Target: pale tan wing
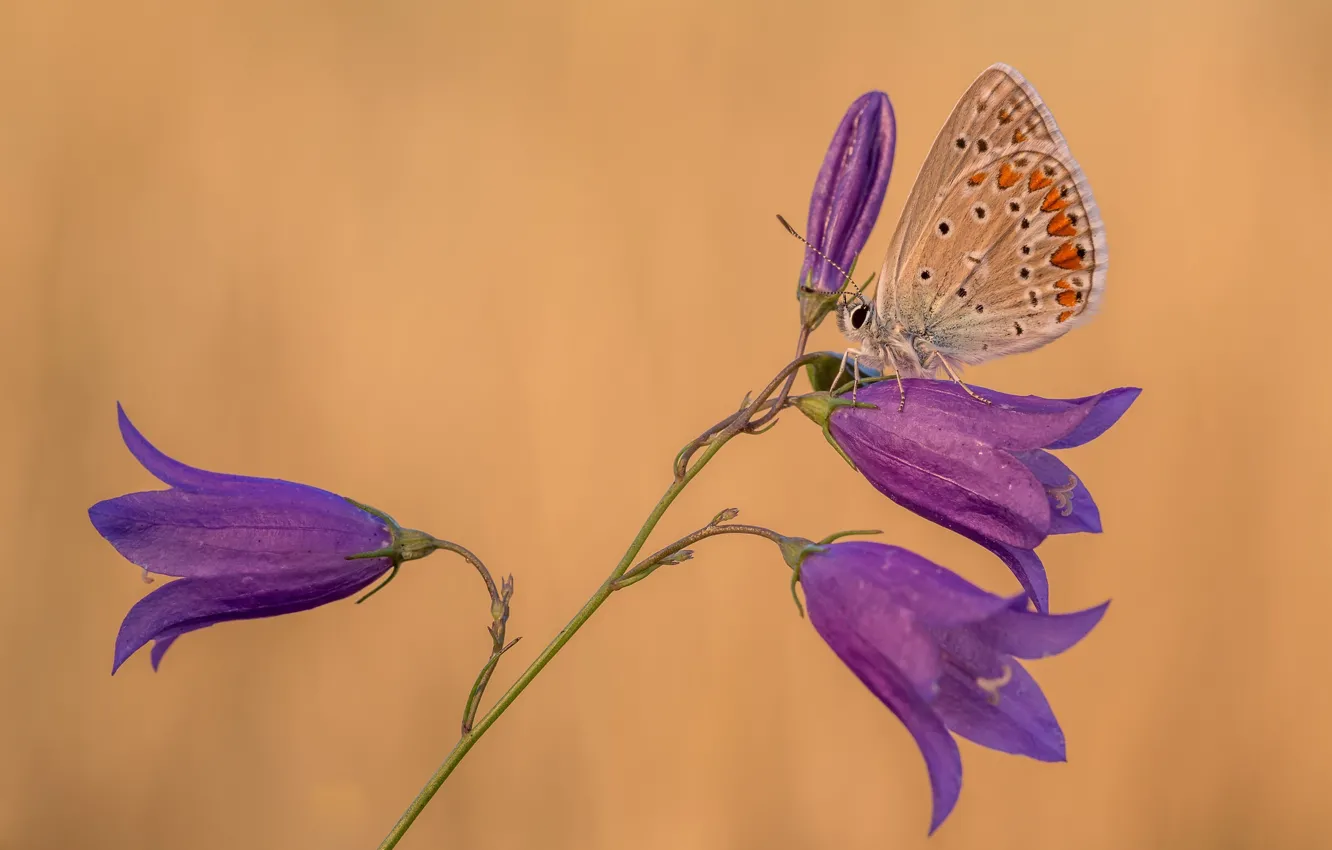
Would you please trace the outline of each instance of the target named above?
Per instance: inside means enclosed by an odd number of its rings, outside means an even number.
[[[934,226],[935,212],[960,176],[973,174],[990,157],[988,137],[983,147],[974,144],[997,112],[990,109],[994,100],[1012,92],[1016,87],[1006,65],[996,64],[977,77],[956,104],[936,138],[919,171],[890,244],[878,281],[878,314],[882,317],[893,313],[914,312],[908,308],[915,300],[916,282],[903,277],[902,266],[904,253],[917,243],[922,232],[928,226]]]
[[[969,364],[1038,347],[1065,333],[1092,312],[1103,290],[1108,256],[1101,219],[1089,186],[1048,109],[1030,84],[1014,69],[999,63],[986,70],[967,91],[936,140],[909,199],[882,274],[892,298],[891,309],[908,330],[923,335],[945,355]]]

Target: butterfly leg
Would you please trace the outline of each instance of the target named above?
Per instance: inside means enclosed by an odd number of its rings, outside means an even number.
[[[851,349],[846,349],[840,362],[838,371],[835,374],[828,388],[828,394],[832,396],[838,385],[838,381],[845,370],[847,359],[851,352]]]
[[[899,368],[898,368],[890,346],[885,346],[883,349],[884,359],[892,368],[899,389],[900,397],[898,412],[900,413],[904,411],[906,398],[904,386]]]
[[[858,386],[861,379],[859,368],[859,361],[856,355],[856,351],[852,349],[846,349],[838,369],[828,390],[830,397],[838,386],[837,382],[843,372],[849,372],[853,378],[852,389],[853,403],[857,400]],[[852,370],[846,370],[847,359],[851,360]]]
[[[972,398],[985,404],[993,404],[990,400],[984,398],[978,395],[964,383],[949,364],[946,357],[936,352],[935,355],[942,364],[945,370],[954,382],[958,383]]]

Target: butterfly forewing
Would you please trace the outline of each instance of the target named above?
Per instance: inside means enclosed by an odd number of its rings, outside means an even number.
[[[960,100],[933,145],[910,196],[883,269],[878,308],[880,317],[890,316],[946,356],[968,364],[1038,347],[1067,332],[1089,313],[1103,290],[1108,255],[1099,215],[1086,180],[1040,96],[1015,70],[999,63],[982,74]]]

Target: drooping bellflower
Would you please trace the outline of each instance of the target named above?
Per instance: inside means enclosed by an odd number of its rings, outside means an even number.
[[[1120,388],[1079,399],[1047,399],[1034,396],[1014,396],[978,387],[973,390],[992,404],[981,404],[957,383],[930,379],[905,379],[906,406],[899,412],[900,393],[895,380],[882,381],[856,390],[857,407],[844,399],[815,394],[796,400],[801,410],[822,426],[829,441],[875,488],[903,507],[971,539],[991,550],[1008,565],[1039,610],[1048,610],[1048,582],[1042,562],[1033,550],[1051,534],[1101,531],[1100,513],[1086,486],[1050,451],[1080,446],[1100,436],[1122,416],[1141,392],[1136,388]]]
[[[796,563],[810,622],[823,639],[869,690],[895,714],[913,736],[925,759],[933,796],[932,834],[951,812],[961,791],[962,765],[954,733],[988,748],[1048,762],[1065,761],[1065,740],[1057,720],[1037,683],[1016,659],[1037,659],[1062,653],[1078,642],[1099,622],[1109,603],[1075,613],[1051,615],[1027,610],[1027,596],[1005,598],[988,593],[941,566],[900,547],[868,542],[846,542],[808,548]]]
[[[829,259],[824,259],[807,247],[799,279],[798,294],[802,307],[802,318],[811,330],[831,311],[836,302],[835,296],[843,287],[846,278],[828,260],[848,271],[866,242],[879,214],[891,173],[895,144],[895,119],[890,100],[884,92],[872,91],[859,97],[846,112],[830,144],[811,196],[806,237],[811,245]]]
[[[149,443],[119,408],[119,425],[123,440],[136,460],[171,489],[133,493],[97,503],[88,510],[94,528],[123,556],[149,573],[179,578],[153,591],[133,606],[123,620],[115,645],[112,674],[136,651],[152,640],[151,662],[155,670],[166,651],[180,635],[225,621],[267,617],[310,609],[358,593],[404,561],[430,554],[434,537],[399,527],[390,518],[335,494],[307,485],[280,480],[217,473],[194,468],[172,459]]]

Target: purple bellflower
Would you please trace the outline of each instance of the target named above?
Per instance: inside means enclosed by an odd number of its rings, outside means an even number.
[[[832,310],[847,278],[828,261],[849,272],[854,261],[866,242],[879,214],[886,191],[893,163],[895,143],[895,119],[890,100],[884,92],[873,91],[859,97],[846,112],[830,144],[811,196],[806,236],[813,249],[807,247],[799,280],[798,295],[802,304],[802,319],[812,329]]]
[[[1084,398],[1062,400],[1004,394],[979,387],[974,389],[992,404],[977,402],[957,383],[928,379],[903,380],[907,403],[899,413],[899,387],[891,379],[858,388],[855,405],[848,399],[817,394],[797,399],[797,406],[822,427],[828,440],[877,490],[918,515],[964,535],[995,553],[1009,566],[1039,611],[1048,610],[1048,583],[1043,564],[1034,550],[1048,535],[1101,531],[1100,513],[1086,486],[1049,450],[1077,447],[1100,436],[1126,412],[1141,390],[1122,387]]]
[[[180,578],[153,591],[133,606],[123,620],[116,642],[112,674],[143,645],[154,640],[150,661],[156,670],[165,652],[180,635],[225,621],[259,618],[302,611],[351,596],[407,561],[425,556],[436,549],[434,537],[400,527],[389,517],[345,498],[311,486],[279,480],[216,473],[190,467],[163,454],[145,439],[118,406],[120,432],[133,457],[171,489],[133,493],[97,503],[88,510],[94,528],[123,556],[149,573]]]
[[[1109,603],[1075,613],[1052,615],[1029,611],[1025,594],[1008,599],[986,592],[952,572],[903,548],[866,541],[809,546],[793,559],[812,626],[862,683],[899,718],[915,739],[926,762],[934,803],[930,829],[932,834],[951,812],[961,791],[962,765],[954,733],[990,749],[1049,762],[1066,760],[1064,735],[1041,689],[1016,658],[1037,659],[1061,653],[1080,641],[1100,620]]]

